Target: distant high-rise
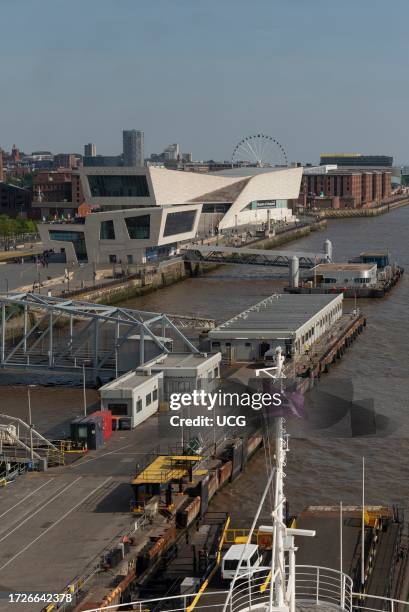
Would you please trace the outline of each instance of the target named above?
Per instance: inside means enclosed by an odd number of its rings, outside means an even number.
[[[96,145],[92,143],[87,143],[89,144],[84,145],[84,156],[89,157],[95,157],[96,155]]]
[[[0,182],[3,181],[3,152],[0,146]]]
[[[144,164],[144,132],[137,130],[123,130],[123,165],[128,167],[143,166]]]

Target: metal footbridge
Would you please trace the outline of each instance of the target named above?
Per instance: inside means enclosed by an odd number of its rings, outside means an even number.
[[[145,363],[152,355],[152,346],[156,354],[170,353],[174,344],[192,353],[200,352],[182,332],[179,328],[214,327],[214,320],[205,318],[171,315],[104,305],[31,293],[0,294],[0,368],[46,369],[63,371],[90,370],[94,380],[103,372],[118,374],[118,369],[125,371]],[[133,340],[133,354],[131,358],[127,352]]]
[[[329,251],[314,253],[299,251],[253,249],[244,247],[214,246],[202,246],[194,245],[188,247],[184,252],[185,260],[193,262],[228,264],[235,264],[265,266],[276,267],[289,267],[293,258],[298,258],[300,268],[311,268],[321,263],[326,263],[331,261],[331,255]]]

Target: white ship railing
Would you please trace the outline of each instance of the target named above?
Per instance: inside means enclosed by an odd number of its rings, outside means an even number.
[[[409,602],[401,600],[366,594],[353,593],[353,612],[358,612],[362,611],[367,612],[409,612]]]
[[[353,586],[351,578],[347,575],[339,571],[323,567],[304,565],[297,565],[295,575],[295,597],[296,603],[311,603],[321,606],[325,604],[348,612],[352,612],[352,590]],[[255,571],[240,575],[240,581],[232,588],[229,604],[227,608],[228,612],[239,612],[245,609],[257,608],[270,603],[270,593],[271,573],[269,568],[260,568]],[[278,569],[274,575],[272,581],[274,583],[279,573]]]
[[[256,610],[266,606],[270,603],[270,594],[271,572],[269,567],[262,567],[254,571],[241,575],[231,591],[212,591],[186,595],[180,595],[132,602],[134,611],[141,612],[156,610],[171,612],[199,612],[207,610],[221,610],[225,600],[229,596],[227,612],[239,612],[245,610]],[[359,610],[378,610],[383,608],[357,607],[352,604],[353,597],[358,598],[359,594],[352,594],[352,579],[339,571],[323,567],[304,565],[296,565],[295,594],[296,603],[314,604],[330,610],[343,610],[347,612],[359,612]],[[119,610],[129,604],[106,606],[101,610]],[[388,612],[401,612],[400,608],[384,608]],[[101,608],[92,608],[86,612],[100,612]],[[273,583],[277,575],[278,569],[273,578]]]

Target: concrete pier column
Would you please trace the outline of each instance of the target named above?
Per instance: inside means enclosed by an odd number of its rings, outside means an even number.
[[[332,262],[333,253],[333,249],[332,242],[328,239],[326,239],[324,243],[324,252],[327,257],[328,261],[328,262]]]
[[[292,288],[297,288],[299,285],[299,261],[298,257],[294,255],[291,259],[290,261],[289,270],[289,286]]]

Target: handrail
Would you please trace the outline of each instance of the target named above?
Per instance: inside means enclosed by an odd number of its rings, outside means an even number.
[[[366,593],[357,593],[353,592],[352,597],[356,599],[372,599],[380,601],[388,602],[390,605],[390,612],[397,612],[398,608],[394,606],[400,606],[405,605],[409,611],[409,601],[405,601],[397,599],[380,596],[373,595]],[[369,607],[355,603],[353,606],[353,610],[358,612],[361,610],[369,610],[367,611],[375,610],[379,610],[379,608],[375,608]]]
[[[362,593],[352,592],[352,579],[347,575],[331,568],[321,566],[297,565],[296,570],[296,576],[310,576],[312,580],[300,579],[308,583],[297,589],[296,583],[296,600],[306,602],[323,603],[327,602],[337,604],[347,612],[358,612],[363,611],[376,612],[380,609],[364,605],[369,602],[352,603],[352,599],[361,599],[382,601],[389,604],[388,608],[382,607],[389,612],[398,612],[399,607],[403,605],[409,607],[409,601],[406,601]],[[101,612],[101,610],[119,610],[126,606],[133,604],[139,612],[144,612],[146,605],[167,602],[183,602],[181,606],[173,608],[168,612],[186,612],[198,593],[177,595],[118,604],[88,609],[87,612]],[[269,572],[272,568],[263,566],[239,576],[241,580],[249,575],[255,579],[253,584],[254,588],[252,592],[253,603],[267,603],[262,587],[265,582],[265,576],[257,575],[263,572]],[[248,582],[244,580],[236,585],[234,605],[239,603],[239,608],[228,608],[234,611],[245,607],[246,594],[245,590],[248,586]],[[202,593],[207,597],[221,596],[225,597],[233,595],[231,590],[211,591]],[[315,592],[316,584],[326,584],[325,578],[329,579],[328,574],[336,581],[333,585],[335,590],[319,587],[318,593]],[[220,604],[207,603],[201,608],[220,610]],[[242,587],[243,592],[239,592],[238,586]]]

